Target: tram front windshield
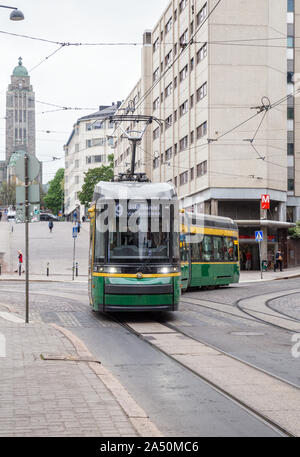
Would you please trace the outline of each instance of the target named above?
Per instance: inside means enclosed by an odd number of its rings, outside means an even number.
[[[140,216],[135,218],[135,209],[128,209],[127,224],[124,231],[124,218],[122,223],[117,215],[114,230],[111,229],[104,234],[99,233],[96,225],[96,237],[95,258],[99,257],[100,249],[106,262],[112,264],[121,264],[145,262],[152,264],[159,263],[169,263],[177,259],[179,255],[176,242],[178,234],[174,234],[173,222],[167,223],[163,218],[162,210],[154,210],[150,204],[146,211],[140,213]],[[135,227],[131,226],[136,223]]]

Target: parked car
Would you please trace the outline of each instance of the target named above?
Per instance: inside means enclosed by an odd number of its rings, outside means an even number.
[[[41,211],[40,216],[40,221],[51,221],[49,220],[55,221],[59,221],[59,218],[58,217],[53,215],[54,214],[46,213],[42,213]]]
[[[7,220],[10,221],[14,222],[15,220],[16,215],[16,211],[14,210],[9,209],[7,213]]]

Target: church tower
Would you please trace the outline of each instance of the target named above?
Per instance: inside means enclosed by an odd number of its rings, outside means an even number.
[[[30,84],[30,77],[27,70],[22,64],[22,59],[20,56],[18,64],[14,69],[11,78],[11,83],[8,87],[6,95],[6,154],[5,158],[8,169],[8,181],[11,181],[10,177],[13,173],[11,169],[14,167],[15,161],[19,155],[26,152],[35,156],[35,95]]]

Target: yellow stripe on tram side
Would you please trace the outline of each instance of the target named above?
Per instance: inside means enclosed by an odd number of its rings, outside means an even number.
[[[101,273],[93,273],[93,276],[100,277],[116,277],[123,278],[121,277],[130,278],[137,278],[137,274],[125,274],[119,273],[121,274]],[[163,278],[172,277],[176,277],[181,276],[181,273],[171,273],[167,274],[143,274],[143,278],[154,278],[165,277]]]
[[[206,265],[210,264],[209,265],[213,264],[224,265],[237,264],[238,266],[239,262],[192,262],[192,265]]]
[[[234,237],[238,238],[238,232],[233,230],[218,229],[195,226],[191,226],[190,229],[190,233],[193,234],[197,234],[212,235],[221,236]],[[188,226],[186,225],[181,225],[180,229],[182,233],[188,233]]]

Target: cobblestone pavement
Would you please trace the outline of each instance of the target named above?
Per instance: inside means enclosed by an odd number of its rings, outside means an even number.
[[[0,436],[96,436],[100,437],[117,436],[138,436],[127,416],[109,390],[84,361],[42,360],[41,354],[50,354],[76,357],[76,352],[71,342],[60,332],[51,326],[38,322],[28,324],[11,322],[0,317],[0,335],[4,335],[6,342],[6,357],[3,357],[3,349],[0,355]]]

